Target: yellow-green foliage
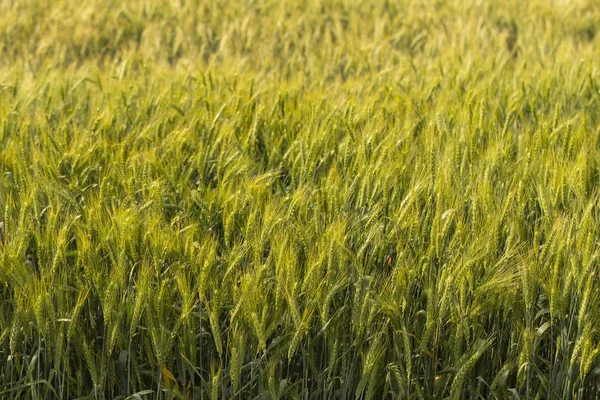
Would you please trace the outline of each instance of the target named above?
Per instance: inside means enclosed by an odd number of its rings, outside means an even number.
[[[0,397],[17,399],[130,398],[182,399],[251,398],[392,398],[396,399],[489,398],[592,398],[600,389],[600,267],[599,263],[600,111],[600,8],[595,0],[381,0],[226,0],[200,1],[0,0]]]

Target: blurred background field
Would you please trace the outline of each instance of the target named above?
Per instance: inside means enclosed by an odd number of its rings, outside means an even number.
[[[0,0],[0,397],[10,399],[349,399],[547,399],[594,398],[600,390],[600,238],[598,189],[600,181],[600,5],[595,1],[339,1],[327,0],[283,1],[76,1]]]

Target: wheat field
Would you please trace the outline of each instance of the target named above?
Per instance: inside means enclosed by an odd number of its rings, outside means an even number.
[[[0,398],[5,399],[547,399],[593,399],[600,395],[600,7],[596,1],[440,0],[127,0],[0,0]]]

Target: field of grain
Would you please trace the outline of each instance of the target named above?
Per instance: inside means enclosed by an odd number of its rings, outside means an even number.
[[[596,1],[496,0],[178,0],[0,0],[0,399],[425,399],[590,399],[600,395],[600,9]]]

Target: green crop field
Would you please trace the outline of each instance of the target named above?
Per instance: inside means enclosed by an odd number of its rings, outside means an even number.
[[[600,6],[596,0],[178,0],[0,0],[0,399],[208,399],[593,399],[600,395]]]

